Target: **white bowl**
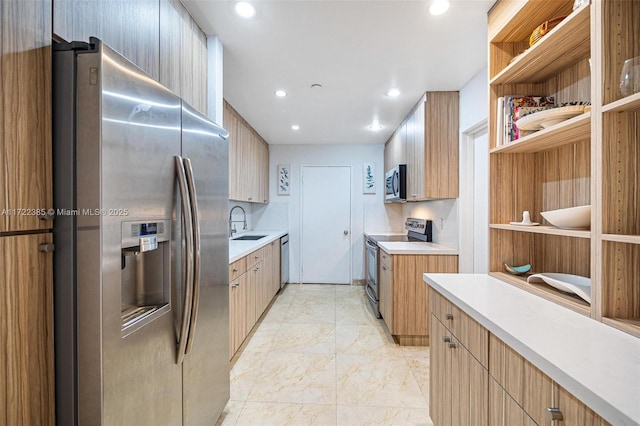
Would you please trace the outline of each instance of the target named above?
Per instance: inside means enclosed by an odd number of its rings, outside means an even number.
[[[551,286],[559,290],[577,295],[588,303],[591,303],[591,282],[590,278],[570,274],[556,273],[541,273],[532,275],[527,278],[527,282],[538,282],[542,281]]]
[[[564,229],[590,229],[591,213],[591,206],[589,205],[575,207],[542,212],[541,214],[548,222],[557,227]]]

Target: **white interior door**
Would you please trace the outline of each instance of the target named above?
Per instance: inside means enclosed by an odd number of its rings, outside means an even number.
[[[488,206],[489,192],[489,158],[488,135],[486,132],[475,137],[474,146],[474,192],[473,196],[474,200],[473,218],[474,240],[474,273],[488,273],[489,233],[489,210]]]
[[[349,284],[351,280],[350,274],[351,268],[351,166],[302,166],[302,219],[301,270],[302,283],[318,283]]]

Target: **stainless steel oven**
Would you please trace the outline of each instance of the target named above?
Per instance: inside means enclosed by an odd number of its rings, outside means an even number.
[[[369,235],[365,235],[365,246],[366,296],[370,303],[377,318],[382,318],[379,309],[379,279],[378,275],[379,267],[379,250],[378,243],[391,242],[432,242],[432,222],[428,220],[412,218],[407,218],[405,222],[405,228],[408,232],[406,235],[402,234],[391,234]]]

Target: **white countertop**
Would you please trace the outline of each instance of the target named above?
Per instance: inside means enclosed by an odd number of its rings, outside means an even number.
[[[392,255],[399,254],[434,255],[458,255],[458,250],[440,244],[423,242],[412,242],[378,242],[378,247],[382,248],[385,252]]]
[[[464,311],[609,422],[615,425],[629,425],[640,424],[640,339],[484,274],[425,274],[424,281]]]
[[[275,231],[250,231],[243,233],[234,235],[235,238],[245,235],[266,235],[265,237],[258,240],[252,240],[238,241],[231,239],[229,241],[229,262],[230,264],[258,249],[287,234],[288,231],[277,230]]]

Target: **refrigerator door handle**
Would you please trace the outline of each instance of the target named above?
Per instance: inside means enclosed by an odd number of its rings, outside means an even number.
[[[188,335],[187,339],[186,354],[190,353],[195,337],[195,332],[197,321],[199,303],[200,285],[200,230],[198,213],[197,196],[191,163],[189,158],[183,158],[184,168],[186,175],[191,204],[191,211],[194,253],[193,293],[191,315]]]
[[[190,322],[192,313],[193,295],[193,277],[194,273],[193,269],[194,261],[193,222],[191,214],[192,211],[186,175],[182,157],[175,156],[176,171],[181,195],[182,214],[183,222],[185,227],[186,251],[186,278],[184,284],[184,298],[180,331],[178,338],[178,347],[176,364],[182,364],[186,352]]]

